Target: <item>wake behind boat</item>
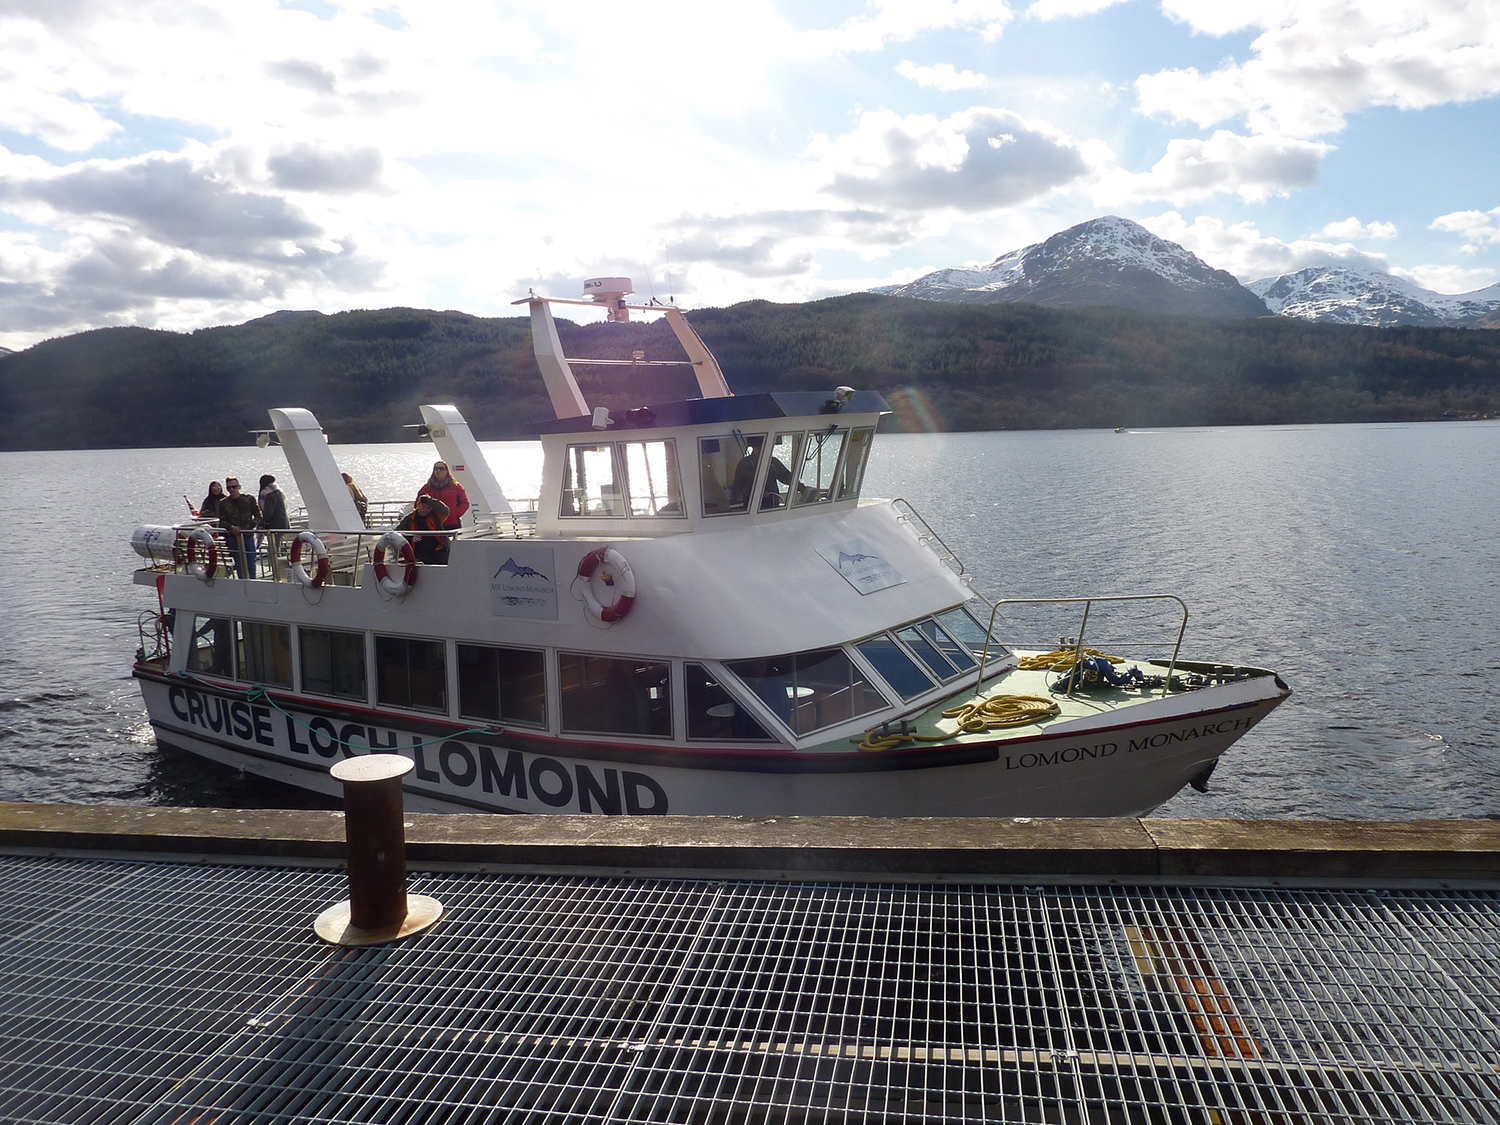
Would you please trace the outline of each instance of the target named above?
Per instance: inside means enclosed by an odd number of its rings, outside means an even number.
[[[909,503],[860,495],[884,400],[868,390],[732,395],[715,359],[675,306],[629,304],[629,279],[592,279],[582,302],[528,296],[535,352],[557,419],[539,428],[544,460],[539,498],[521,505],[503,495],[459,410],[450,405],[422,406],[424,427],[475,505],[438,563],[418,561],[411,535],[364,526],[315,418],[304,409],[272,409],[271,422],[307,506],[290,531],[258,537],[259,578],[229,577],[223,534],[199,522],[137,529],[132,541],[147,563],[134,580],[157,591],[134,668],[157,739],[233,767],[332,795],[341,790],[327,770],[340,757],[379,751],[412,757],[406,804],[413,810],[641,814],[949,816],[1141,815],[1209,774],[1222,754],[1290,694],[1271,670],[1181,659],[1186,609],[1173,595],[994,601],[978,595],[959,561]],[[687,359],[597,361],[564,357],[550,308],[555,303],[601,306],[616,321],[637,310],[665,315]],[[574,364],[691,364],[700,397],[615,411],[587,406],[573,372]],[[1024,646],[1005,632],[1039,609],[1061,614],[1060,641]],[[1106,647],[1102,623],[1142,612],[1160,634]]]

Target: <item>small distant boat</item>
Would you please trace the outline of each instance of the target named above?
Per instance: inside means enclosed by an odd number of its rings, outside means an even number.
[[[1150,811],[1190,782],[1203,783],[1221,755],[1290,694],[1272,670],[1181,658],[1186,609],[1173,595],[1057,599],[1070,636],[1062,646],[1004,644],[996,631],[1027,603],[982,598],[955,556],[909,503],[861,494],[884,399],[857,389],[733,396],[716,361],[675,306],[629,304],[629,279],[591,279],[581,302],[527,296],[536,355],[557,419],[539,427],[544,460],[539,498],[523,505],[504,496],[458,408],[422,406],[424,428],[475,504],[441,566],[418,562],[408,539],[387,527],[364,526],[315,418],[304,409],[271,409],[271,422],[307,507],[292,531],[260,536],[259,578],[228,577],[219,532],[196,522],[138,529],[132,541],[146,562],[134,579],[157,593],[134,667],[157,739],[240,769],[331,795],[340,790],[327,771],[338,758],[377,751],[410,756],[406,805],[419,810],[550,813],[937,816],[1137,815]],[[565,358],[550,309],[556,303],[600,306],[616,321],[637,310],[665,316],[687,360]],[[587,362],[631,366],[687,362],[697,377],[699,397],[614,411],[586,404],[572,369]],[[1130,661],[1090,653],[1089,622],[1129,602],[1169,607],[1174,617],[1158,643]]]

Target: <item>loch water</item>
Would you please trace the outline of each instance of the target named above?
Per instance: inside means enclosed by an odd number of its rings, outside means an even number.
[[[863,494],[908,499],[961,559],[979,589],[993,597],[1038,598],[1147,592],[1177,594],[1191,609],[1183,654],[1279,670],[1296,694],[1222,760],[1207,795],[1185,790],[1160,815],[1395,819],[1500,815],[1500,422],[1413,424],[882,435],[876,443]],[[280,450],[249,448],[0,453],[0,497],[6,531],[0,542],[0,800],[256,806],[316,804],[320,801],[156,746],[129,669],[139,640],[136,621],[156,604],[152,589],[132,585],[131,530],[184,518],[212,479],[276,474],[295,509],[299,499]],[[435,456],[429,444],[334,446],[335,457],[372,498],[411,498]],[[504,487],[513,496],[535,495],[540,446],[519,442],[483,445]]]

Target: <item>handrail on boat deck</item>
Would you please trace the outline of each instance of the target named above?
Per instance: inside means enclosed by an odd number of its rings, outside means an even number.
[[[290,576],[285,573],[291,544],[300,533],[309,531],[320,539],[329,550],[330,573],[345,573],[357,576],[363,564],[373,563],[373,547],[383,535],[396,530],[394,523],[351,531],[314,529],[307,526],[305,512],[298,512],[290,528],[276,529],[259,528],[247,533],[256,535],[254,555],[258,571],[271,581],[284,581]],[[455,539],[522,539],[534,537],[537,513],[533,506],[529,509],[476,516],[472,526],[451,530],[420,533]],[[232,574],[234,553],[222,529],[207,521],[197,520],[178,526],[178,545],[182,542],[180,536],[199,529],[209,532],[214,541],[222,574]],[[186,570],[185,561],[179,558],[166,565],[172,571]]]
[[[956,573],[963,578],[968,579],[962,560],[931,527],[911,502],[902,497],[896,497],[891,502],[901,514],[900,518],[906,519],[916,524],[920,528],[918,540],[929,546],[934,542],[942,548],[941,552],[932,548],[944,565],[956,564],[957,568]]]
[[[1074,643],[1073,666],[1076,667],[1083,654],[1085,633],[1090,612],[1095,603],[1146,601],[1175,601],[1181,610],[1181,620],[1162,690],[1164,696],[1169,692],[1188,618],[1188,608],[1179,596],[1166,594],[1144,594],[1140,595],[1118,595],[1060,598],[1000,599],[991,604],[992,610],[986,636],[985,648],[981,659],[977,684],[982,684],[993,635],[995,621],[1002,605],[1029,605],[1082,604],[1084,608],[1082,620]],[[1070,678],[1068,697],[1072,698],[1077,686],[1078,676]]]

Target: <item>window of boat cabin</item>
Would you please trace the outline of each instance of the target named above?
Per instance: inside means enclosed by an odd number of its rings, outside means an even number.
[[[795,476],[792,467],[798,464],[797,453],[802,433],[781,433],[776,436],[762,492],[760,510],[774,509],[786,507]]]
[[[459,643],[457,647],[460,713],[462,717],[542,727],[547,724],[544,654],[540,651]]]
[[[835,648],[731,663],[726,666],[796,734],[800,736],[889,706],[888,702],[875,687],[868,682],[843,649]]]
[[[837,467],[849,431],[831,426],[828,430],[808,432],[802,453],[802,459],[793,501],[796,506],[827,502],[833,498]]]
[[[688,739],[771,742],[771,737],[754,717],[749,714],[703,665],[688,661],[684,666],[687,713]]]
[[[626,513],[625,499],[621,485],[623,477],[617,462],[615,442],[590,443],[566,446],[561,511],[561,516],[623,517]]]
[[[292,683],[291,632],[289,625],[246,621],[235,621],[237,663],[237,679],[248,682],[290,688]]]
[[[562,728],[565,732],[637,735],[670,738],[672,731],[669,664],[635,659],[559,653]]]
[[[881,634],[858,643],[855,647],[903,700],[910,700],[932,689],[935,685],[933,680],[921,667],[895,640],[890,634]]]
[[[302,689],[305,693],[360,700],[366,699],[366,677],[364,635],[360,633],[299,627],[298,632],[302,682]]]
[[[874,430],[870,427],[853,430],[849,437],[842,470],[840,474],[835,499],[841,500],[858,497],[867,460],[873,441]]]
[[[193,619],[193,630],[186,662],[186,671],[233,678],[233,633],[231,619],[197,614]]]
[[[974,668],[976,664],[968,646],[954,639],[930,617],[895,630],[896,635],[939,680],[946,680]]]
[[[685,517],[675,445],[675,440],[623,442],[629,502],[629,515],[636,517]]]
[[[377,702],[383,705],[447,713],[445,641],[389,636],[376,634],[375,639]]]
[[[747,512],[766,441],[766,434],[744,435],[736,431],[729,435],[700,439],[700,464],[704,516]]]
[[[966,647],[976,658],[982,656],[985,650],[988,624],[981,623],[967,607],[957,607],[951,610],[935,615],[937,621],[949,635]]]

